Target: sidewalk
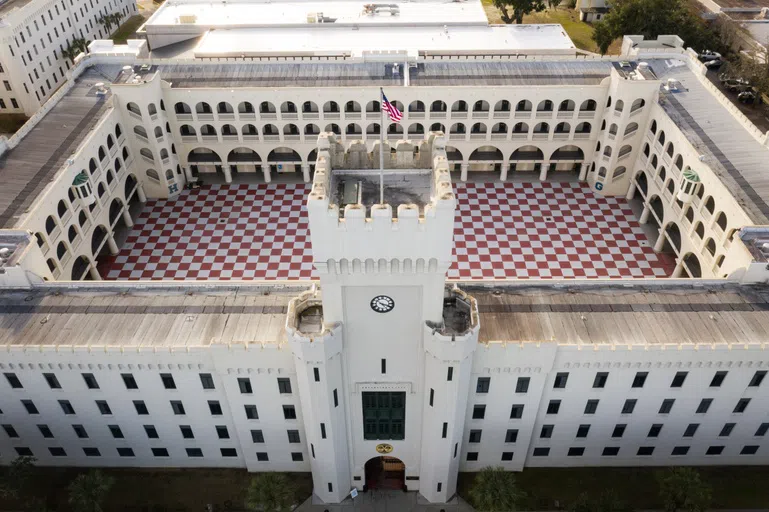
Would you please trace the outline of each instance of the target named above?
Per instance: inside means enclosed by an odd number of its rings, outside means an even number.
[[[294,512],[474,512],[473,508],[460,498],[454,497],[449,503],[441,504],[430,504],[417,492],[387,491],[380,491],[374,490],[359,494],[354,500],[348,498],[340,504],[324,504],[314,495],[297,508]]]

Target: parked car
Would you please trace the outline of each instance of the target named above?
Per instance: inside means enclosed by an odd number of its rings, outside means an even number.
[[[708,50],[706,50],[702,52],[698,55],[700,61],[705,62],[721,58],[721,54],[720,53]]]
[[[755,90],[751,89],[750,90],[746,90],[739,93],[737,97],[740,102],[748,104],[752,104],[756,102],[757,98],[757,94]]]
[[[750,87],[750,83],[747,80],[740,78],[736,79],[732,79],[726,80],[723,84],[727,91],[732,92],[741,92],[746,89]]]
[[[703,65],[710,69],[716,69],[720,68],[723,64],[724,62],[720,57],[716,59],[711,60],[704,62],[703,61]]]

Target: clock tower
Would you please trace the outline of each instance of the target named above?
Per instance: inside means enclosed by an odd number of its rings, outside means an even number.
[[[473,352],[477,343],[478,317],[474,300],[457,289],[446,288],[445,275],[451,263],[455,202],[442,133],[432,133],[419,142],[399,141],[394,151],[386,144],[382,177],[384,202],[380,202],[379,143],[370,154],[363,142],[354,142],[345,150],[332,134],[320,134],[314,182],[307,203],[315,268],[321,285],[291,302],[287,322],[288,337],[294,354],[314,485],[314,494],[325,503],[342,502],[354,487],[361,491],[375,487],[416,489],[430,502],[445,502],[455,494],[457,474]]]

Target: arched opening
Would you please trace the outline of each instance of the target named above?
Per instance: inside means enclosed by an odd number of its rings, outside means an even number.
[[[394,457],[384,456],[379,456],[368,460],[365,465],[365,478],[366,490],[378,489],[401,490],[405,488],[405,465],[401,460]]]
[[[672,251],[670,251],[670,244],[672,244],[672,248],[675,249],[676,253],[680,252],[681,248],[681,234],[679,226],[674,222],[669,222],[664,231],[666,238],[665,246],[663,246],[662,252],[668,253]]]
[[[531,145],[526,145],[518,148],[510,155],[509,171],[518,173],[525,172],[532,172],[536,174],[540,172],[542,163],[544,156],[542,150],[535,146]]]
[[[212,114],[212,110],[210,106],[207,102],[200,102],[196,104],[196,113],[199,114]]]
[[[463,162],[463,156],[462,152],[455,147],[451,146],[446,146],[446,151],[447,157],[451,171],[452,175],[452,181],[458,182],[461,171],[461,165]]]
[[[682,277],[697,278],[701,278],[702,276],[701,266],[699,260],[695,254],[691,253],[687,253],[683,259],[683,272]]]
[[[220,156],[214,151],[208,148],[195,148],[188,153],[187,162],[188,162],[190,171],[193,177],[198,177],[200,173],[213,174],[223,172],[221,165],[222,161]]]
[[[650,131],[652,134],[656,134],[657,129],[657,125],[656,120],[653,120],[650,126]]]
[[[81,255],[75,259],[73,263],[71,277],[71,281],[92,280],[92,278],[89,271],[91,267],[91,262],[86,255]]]
[[[663,202],[659,196],[655,196],[650,199],[649,205],[654,215],[650,215],[649,220],[653,222],[658,227],[664,218],[664,206]]]
[[[553,152],[550,158],[550,167],[547,172],[554,171],[567,172],[571,171],[579,174],[581,166],[584,161],[584,152],[578,146],[572,145],[566,145],[559,148]]]
[[[301,165],[302,160],[300,155],[293,149],[285,147],[279,147],[269,152],[267,160],[271,174],[279,172],[282,173],[301,172]]]
[[[228,153],[226,162],[229,167],[233,181],[235,181],[239,174],[243,173],[252,177],[256,176],[258,182],[263,177],[262,168],[262,160],[259,154],[251,148],[243,147],[239,147],[232,150]],[[248,180],[253,182],[253,178]]]
[[[646,174],[643,170],[637,174],[635,179],[636,181],[636,187],[642,194],[644,198],[648,194],[648,179]]]
[[[192,113],[191,109],[188,104],[187,104],[183,102],[177,102],[174,106],[174,110],[176,114],[188,115]]]
[[[559,134],[567,134],[570,132],[571,128],[570,124],[567,122],[561,122],[556,125],[554,133]]]
[[[502,169],[503,154],[497,147],[488,145],[489,146],[482,146],[472,152],[469,157],[469,165],[468,170],[474,172],[493,172],[497,178],[500,174]]]
[[[588,99],[583,102],[582,103],[580,107],[580,112],[593,112],[595,111],[597,107],[597,103],[596,101],[592,99]]]

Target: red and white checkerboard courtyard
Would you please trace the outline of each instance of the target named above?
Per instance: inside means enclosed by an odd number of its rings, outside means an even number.
[[[674,265],[672,258],[655,253],[625,199],[597,196],[587,187],[578,183],[499,183],[460,183],[455,185],[458,203],[455,231],[454,262],[447,275],[453,279],[649,278],[670,276]],[[315,278],[305,202],[310,185],[291,183],[212,185],[202,189],[184,192],[175,200],[149,201],[116,257],[100,263],[100,272],[108,279],[199,280],[298,280]]]

